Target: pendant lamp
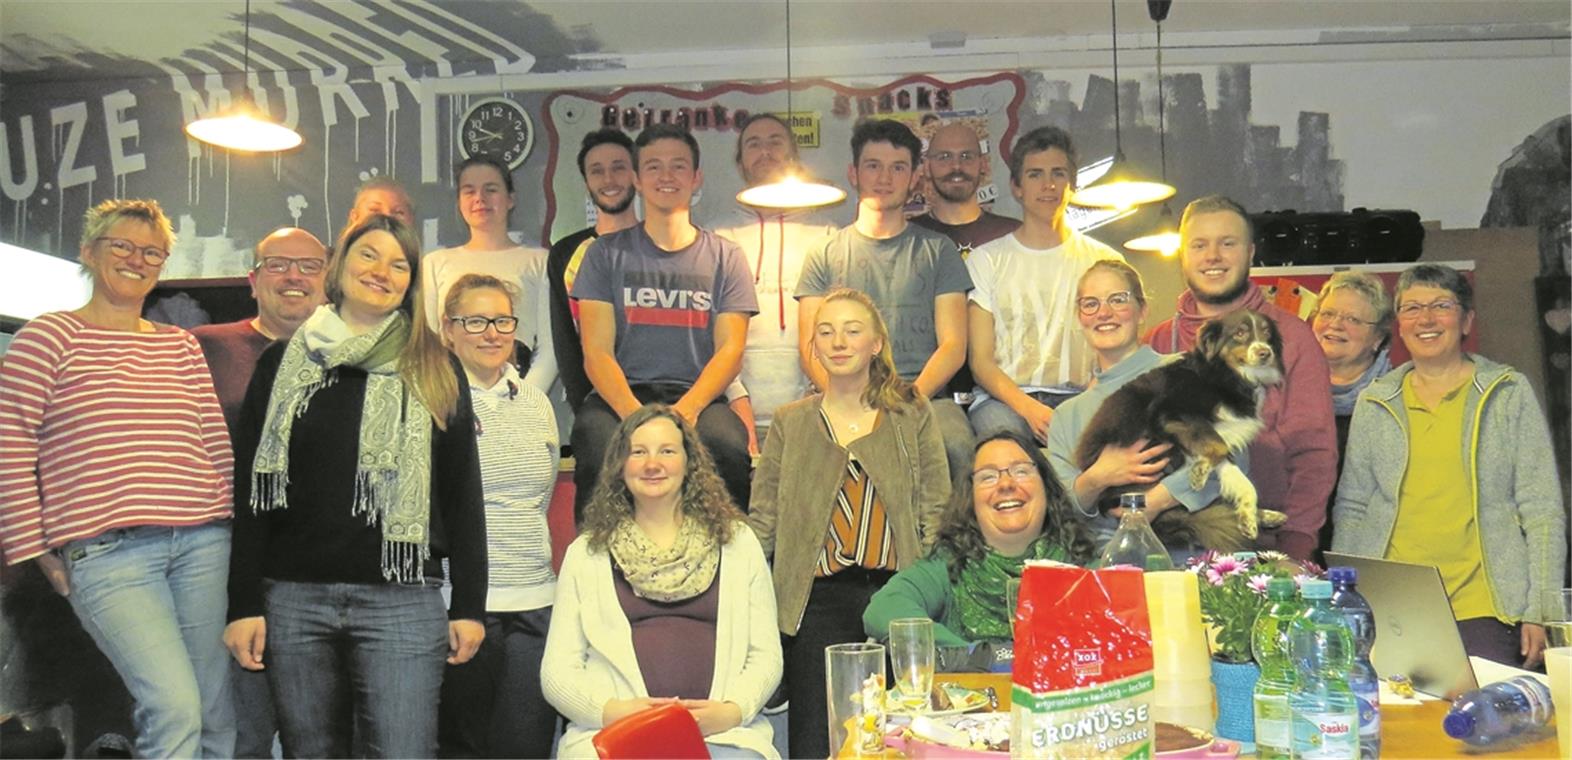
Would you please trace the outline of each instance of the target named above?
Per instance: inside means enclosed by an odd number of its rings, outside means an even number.
[[[1165,199],[1160,210],[1156,226],[1151,232],[1125,242],[1124,246],[1129,250],[1160,253],[1163,257],[1172,257],[1181,245],[1177,222],[1170,203]],[[1159,140],[1163,183],[1167,185],[1166,168],[1166,148],[1165,97],[1162,62],[1162,42],[1161,29],[1172,0],[1148,0],[1148,10],[1156,26],[1157,43],[1156,64],[1158,84]]]
[[[1110,0],[1113,37],[1113,70],[1116,146],[1113,162],[1108,171],[1095,183],[1074,193],[1070,202],[1080,206],[1125,209],[1165,200],[1175,194],[1175,188],[1165,182],[1155,182],[1143,177],[1133,169],[1122,150],[1121,112],[1119,94],[1117,16],[1115,0]]]
[[[798,161],[780,180],[741,190],[736,197],[739,203],[755,207],[775,209],[805,209],[832,205],[842,202],[848,195],[840,188],[800,174],[802,168]],[[792,83],[791,0],[785,0],[787,122],[792,120]]]
[[[302,144],[302,137],[292,129],[267,119],[256,107],[248,87],[232,107],[221,113],[188,123],[184,129],[187,135],[202,142],[235,151],[248,152],[276,152],[290,149]],[[244,31],[243,63],[245,79],[249,82],[250,65],[249,48],[250,0],[246,0]]]

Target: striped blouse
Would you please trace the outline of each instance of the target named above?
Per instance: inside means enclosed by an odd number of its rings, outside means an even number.
[[[897,569],[894,544],[885,508],[871,479],[853,454],[848,460],[847,473],[832,511],[828,537],[815,567],[816,577],[826,577],[843,570],[855,567],[893,571]],[[840,445],[829,418],[820,408],[821,418],[834,442]]]
[[[233,457],[223,417],[201,349],[189,332],[163,325],[154,333],[136,333],[96,328],[65,312],[41,315],[18,331],[0,366],[0,550],[8,564],[20,563],[74,540],[93,537],[112,529],[147,525],[188,526],[231,517]]]
[[[523,381],[510,364],[501,380],[490,389],[471,385],[484,497],[488,555],[489,588],[486,605],[487,612],[514,612],[552,606],[555,597],[556,577],[551,568],[552,551],[547,515],[556,480],[559,455],[558,426],[549,400],[541,391]]]

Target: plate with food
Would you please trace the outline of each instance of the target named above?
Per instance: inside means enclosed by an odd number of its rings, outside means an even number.
[[[980,713],[945,717],[914,717],[909,725],[891,730],[886,737],[886,745],[904,752],[914,760],[996,760],[1010,757],[1011,714],[1007,713]],[[1155,759],[1160,760],[1220,760],[1237,757],[1242,748],[1238,742],[1216,738],[1204,730],[1154,721]]]
[[[952,684],[934,684],[927,697],[925,706],[914,709],[910,707],[898,686],[890,690],[887,697],[887,715],[908,715],[945,716],[962,714],[987,708],[994,702],[985,692]]]

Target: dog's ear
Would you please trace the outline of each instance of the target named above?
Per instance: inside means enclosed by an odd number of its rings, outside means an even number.
[[[1219,356],[1225,343],[1225,319],[1218,318],[1204,324],[1199,332],[1195,346],[1195,350],[1202,356],[1209,359]]]

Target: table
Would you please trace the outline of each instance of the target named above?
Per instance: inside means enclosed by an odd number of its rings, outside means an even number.
[[[1472,758],[1476,760],[1531,758],[1558,758],[1559,748],[1553,732],[1538,741],[1504,750],[1482,753],[1447,736],[1441,729],[1441,722],[1450,705],[1443,701],[1428,701],[1415,705],[1387,705],[1382,707],[1382,737],[1381,754],[1383,758],[1412,758],[1430,760],[1445,758]],[[993,687],[998,695],[1001,710],[1010,710],[1011,678],[1008,674],[978,673],[946,673],[935,675],[935,682],[953,684],[973,689]]]

